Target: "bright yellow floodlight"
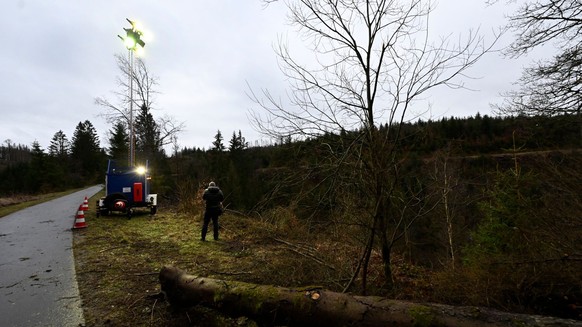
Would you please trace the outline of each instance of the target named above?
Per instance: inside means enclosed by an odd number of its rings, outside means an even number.
[[[144,48],[140,47],[136,47],[134,51],[135,55],[138,57],[143,57],[145,56],[145,52]]]
[[[133,29],[137,31],[143,31],[143,24],[141,24],[141,22],[134,20],[130,20],[128,19],[132,25]]]
[[[131,37],[128,36],[123,39],[125,45],[127,49],[134,49],[136,46],[136,41]]]
[[[140,175],[144,175],[146,172],[146,168],[142,166],[138,166],[137,168],[136,166],[136,173]]]

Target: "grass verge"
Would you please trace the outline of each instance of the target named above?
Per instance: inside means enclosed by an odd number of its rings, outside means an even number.
[[[220,218],[221,226],[220,241],[213,241],[211,230],[207,242],[200,242],[201,213],[195,211],[188,214],[177,213],[168,208],[160,207],[156,215],[150,217],[149,212],[137,213],[130,219],[120,214],[96,217],[94,202],[102,194],[98,194],[89,201],[90,209],[85,216],[88,227],[74,232],[74,250],[77,276],[87,326],[245,326],[255,324],[246,318],[232,319],[202,307],[177,311],[170,307],[160,295],[158,276],[160,269],[167,264],[177,266],[190,274],[208,277],[282,286],[319,285],[339,289],[344,282],[335,277],[345,272],[343,280],[348,280],[350,271],[345,264],[354,260],[344,260],[343,255],[353,255],[348,248],[339,244],[321,243],[318,249],[295,240],[290,242],[287,227],[276,226],[271,223],[227,213]],[[293,225],[294,235],[302,235],[298,226]],[[331,256],[327,259],[321,255],[327,247]]]
[[[12,213],[26,208],[32,206],[55,199],[75,192],[82,189],[75,189],[66,191],[49,193],[45,194],[30,196],[32,195],[23,196],[1,197],[0,200],[0,218],[8,215]]]

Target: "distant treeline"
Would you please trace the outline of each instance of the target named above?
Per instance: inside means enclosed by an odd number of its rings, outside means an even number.
[[[0,196],[10,196],[16,194],[33,194],[64,190],[93,184],[97,181],[97,177],[104,169],[107,156],[104,149],[100,148],[97,133],[91,122],[87,121],[78,123],[71,142],[69,142],[65,134],[61,131],[56,132],[50,142],[50,147],[46,150],[41,147],[37,140],[30,146],[15,144],[7,139],[0,147]]]
[[[208,149],[184,147],[169,157],[164,154],[149,159],[157,177],[156,185],[160,190],[168,192],[166,198],[175,198],[176,182],[187,180],[198,183],[211,179],[228,186],[232,191],[231,197],[232,205],[240,209],[250,209],[258,202],[266,190],[264,180],[259,176],[267,170],[316,161],[319,145],[322,139],[343,137],[335,134],[324,135],[319,139],[296,140],[282,139],[270,146],[249,147],[241,133],[234,133],[227,146],[223,145],[221,132],[219,130],[212,147]],[[452,148],[457,156],[474,155],[504,152],[517,147],[520,151],[550,149],[562,149],[576,147],[581,143],[580,125],[578,117],[566,115],[551,117],[494,117],[478,114],[472,117],[464,118],[449,117],[438,120],[419,121],[391,127],[401,129],[403,144],[402,150],[413,156],[426,156],[445,148]],[[55,191],[102,182],[107,159],[112,157],[112,149],[100,146],[96,131],[90,122],[80,122],[70,143],[61,130],[55,134],[48,149],[44,149],[36,142],[29,146],[5,141],[0,147],[0,195]],[[345,132],[343,136],[349,136],[350,132]]]

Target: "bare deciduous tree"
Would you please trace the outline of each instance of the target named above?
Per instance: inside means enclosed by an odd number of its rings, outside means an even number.
[[[525,55],[534,49],[549,44],[557,48],[558,52],[556,56],[538,62],[532,66],[525,69],[521,77],[517,82],[519,90],[505,93],[505,103],[495,106],[498,111],[505,114],[548,115],[575,114],[582,118],[582,3],[578,1],[567,0],[547,1],[529,1],[522,5],[515,14],[509,17],[508,28],[516,33],[516,40],[505,50],[509,56],[516,57]]]
[[[133,106],[134,110],[133,117],[135,121],[136,111],[145,106],[150,110],[153,109],[154,99],[156,93],[155,89],[158,84],[157,78],[151,75],[144,62],[139,58],[135,58],[133,70],[132,72],[129,58],[117,53],[115,56],[121,75],[117,77],[118,90],[113,92],[117,98],[117,104],[104,97],[98,97],[94,100],[96,104],[105,108],[105,112],[101,114],[108,123],[115,124],[122,120],[126,126],[130,126],[130,78],[133,78]],[[160,146],[166,145],[171,143],[173,138],[182,131],[185,123],[177,122],[172,116],[164,115],[156,121],[160,134]]]
[[[488,51],[493,44],[485,44],[483,37],[472,31],[457,43],[448,37],[438,38],[431,35],[428,21],[434,5],[431,1],[363,0],[297,0],[283,2],[288,6],[290,21],[299,28],[314,54],[311,58],[294,56],[288,46],[281,41],[277,50],[281,68],[291,87],[287,103],[265,90],[258,94],[251,90],[250,95],[263,109],[252,114],[257,128],[264,133],[279,138],[317,138],[329,133],[341,134],[337,144],[322,144],[324,155],[317,168],[328,173],[319,175],[335,181],[329,183],[334,190],[347,189],[358,194],[358,210],[368,235],[361,261],[363,279],[373,246],[379,243],[388,288],[392,288],[391,252],[395,241],[402,237],[402,229],[415,220],[408,211],[413,204],[421,211],[426,209],[417,198],[418,190],[396,193],[401,165],[407,161],[401,150],[400,128],[409,115],[414,102],[428,91],[440,86],[463,87],[460,77]]]
[[[449,143],[446,148],[438,152],[434,158],[434,170],[431,177],[435,184],[437,191],[444,218],[447,250],[450,260],[450,267],[454,270],[457,259],[456,254],[455,231],[459,224],[457,216],[459,201],[459,196],[460,180],[458,170],[460,166],[451,160],[452,150],[453,146]]]

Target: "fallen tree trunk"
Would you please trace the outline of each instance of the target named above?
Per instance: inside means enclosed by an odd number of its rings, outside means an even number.
[[[369,296],[356,296],[328,291],[320,288],[287,288],[197,277],[185,273],[176,267],[164,266],[159,275],[161,287],[171,305],[179,307],[191,307],[195,305],[201,305],[213,308],[233,317],[245,316],[265,325],[308,326],[524,326],[582,326],[582,321],[578,321],[530,315],[506,313],[489,309],[473,307],[459,307],[435,304],[421,304]]]

